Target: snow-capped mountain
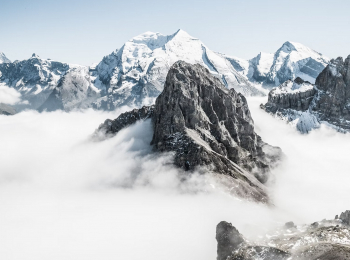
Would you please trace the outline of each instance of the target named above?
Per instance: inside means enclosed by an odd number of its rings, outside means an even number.
[[[209,49],[198,39],[191,36],[182,30],[178,30],[175,34],[166,36],[159,33],[146,32],[128,41],[118,50],[103,58],[96,68],[100,81],[107,87],[107,95],[99,100],[95,105],[95,107],[109,110],[121,105],[139,105],[153,103],[154,99],[160,94],[163,88],[168,70],[176,61],[181,60],[193,64],[197,63],[206,67],[210,72],[221,80],[227,88],[234,88],[245,95],[262,95],[263,93],[251,84],[247,79],[237,72],[229,61],[222,55],[214,52]]]
[[[0,52],[0,64],[3,63],[10,63],[11,61],[6,57],[4,53]]]
[[[282,83],[290,79],[293,80],[298,77],[315,84],[315,80],[321,71],[326,67],[329,62],[329,59],[321,54],[299,43],[286,41],[274,54],[261,52],[257,56],[250,60],[245,60],[234,57],[226,56],[236,70],[252,82],[262,83],[267,88],[280,85]]]
[[[46,100],[58,83],[60,79],[70,68],[68,64],[55,61],[42,59],[34,53],[31,58],[21,61],[16,61],[12,63],[4,63],[0,64],[0,83],[4,84],[9,87],[16,89],[21,94],[21,98],[23,102],[19,105],[19,109],[24,108],[28,108],[37,109]]]
[[[52,111],[60,109],[62,110],[69,111],[75,108],[86,108],[91,107],[91,104],[97,100],[97,98],[101,97],[101,93],[105,93],[100,89],[95,86],[101,87],[95,79],[93,71],[90,67],[82,66],[75,66],[68,70],[62,77],[59,81],[57,86],[53,90],[45,102],[39,107],[39,111]]]

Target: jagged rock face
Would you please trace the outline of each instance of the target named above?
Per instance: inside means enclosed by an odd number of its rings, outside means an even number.
[[[348,210],[346,211],[341,213],[340,217],[339,218],[342,222],[345,226],[346,225],[350,226],[350,210]]]
[[[175,164],[184,169],[191,169],[199,165],[208,165],[213,162],[213,157],[217,158],[217,168],[227,171],[220,161],[222,157],[229,160],[250,171],[265,172],[268,168],[269,160],[263,150],[265,144],[254,131],[254,126],[245,97],[233,90],[227,90],[218,79],[214,77],[203,67],[199,65],[192,66],[184,62],[177,62],[169,71],[163,92],[156,100],[155,110],[153,119],[154,125],[154,135],[152,143],[158,151],[176,151]],[[266,176],[261,175],[261,182],[265,180]]]
[[[240,233],[232,224],[225,221],[221,221],[216,228],[217,252],[217,260],[272,260],[270,259],[279,260],[285,260],[291,255],[284,251],[277,248],[266,246],[253,246],[248,243]]]
[[[297,126],[299,131],[306,133],[315,128],[319,127],[322,121],[326,122],[331,126],[341,132],[350,131],[350,54],[347,59],[338,58],[331,61],[329,65],[320,73],[316,80],[316,84],[313,86],[304,82],[300,87],[296,88],[292,85],[291,81],[287,81],[277,88],[272,89],[269,94],[269,98],[267,103],[261,107],[270,113],[275,114],[279,117],[285,119],[289,122],[298,121]]]
[[[154,135],[151,143],[155,151],[164,152],[172,152],[174,156],[174,164],[186,171],[192,171],[201,166],[205,166],[211,171],[233,177],[234,182],[237,187],[236,194],[249,199],[266,202],[267,196],[263,183],[267,180],[269,170],[281,156],[280,148],[272,147],[262,141],[260,137],[255,134],[253,122],[245,98],[232,89],[228,90],[216,77],[212,76],[207,69],[200,65],[193,65],[180,61],[174,64],[169,71],[163,92],[158,97],[154,107],[145,107],[123,114],[114,121],[108,120],[97,129],[96,135],[101,132],[105,134],[117,133],[121,129],[140,119],[152,118],[154,129]],[[264,152],[265,148],[269,150],[268,154]]]
[[[12,115],[16,114],[16,110],[11,106],[1,103],[0,104],[0,115]]]
[[[225,228],[226,232],[217,229],[217,236],[223,234],[230,234],[230,230],[234,230],[234,237],[238,237],[243,242],[237,243],[234,239],[231,243],[229,239],[223,240],[218,240],[218,260],[224,259],[235,260],[276,260],[280,259],[299,260],[327,260],[331,259],[338,260],[350,259],[350,227],[341,219],[323,220],[319,222],[315,222],[310,225],[295,226],[294,224],[282,227],[268,234],[253,244],[251,244],[229,223],[222,221],[219,225]],[[340,214],[345,216],[345,213]]]
[[[23,104],[17,105],[19,109],[28,108],[37,109],[48,97],[60,79],[69,69],[69,65],[61,62],[40,59],[37,55],[33,54],[30,59],[17,62],[0,64],[0,83],[6,84],[7,86],[15,89],[22,94],[21,99],[28,102],[28,104]]]
[[[341,58],[334,59],[319,76],[316,81],[316,86],[320,91],[314,106],[313,109],[319,116],[321,120],[327,121],[330,123],[346,130],[350,130],[350,124],[346,121],[350,121],[350,55],[344,60]]]
[[[227,257],[231,256],[233,251],[237,250],[240,246],[245,241],[243,237],[238,231],[235,227],[232,226],[232,224],[225,221],[221,221],[217,226],[216,229],[217,251],[217,260],[225,260],[228,258]]]
[[[114,120],[107,119],[103,124],[101,124],[95,133],[95,137],[98,139],[105,139],[106,136],[112,136],[114,135],[124,128],[133,124],[140,120],[145,120],[151,118],[152,118],[154,111],[154,106],[145,106],[139,109],[134,109],[131,111],[123,113],[116,119]]]
[[[256,88],[246,79],[236,71],[230,63],[223,56],[208,49],[200,40],[189,35],[181,29],[174,34],[166,36],[159,33],[147,32],[132,39],[124,44],[122,48],[103,58],[103,59],[96,68],[99,75],[99,79],[108,87],[107,96],[103,97],[96,103],[95,107],[112,110],[119,106],[126,105],[140,106],[152,104],[158,95],[162,92],[168,71],[171,65],[180,59],[192,64],[201,64],[224,83],[227,88],[234,88],[238,91],[247,95],[263,95],[263,93]]]
[[[316,93],[316,90],[312,84],[306,81],[304,81],[298,77],[294,81],[290,80],[286,81],[278,87],[271,90],[268,95],[268,103],[264,106],[268,112],[276,113],[277,110],[282,109],[293,109],[299,111],[307,111]]]

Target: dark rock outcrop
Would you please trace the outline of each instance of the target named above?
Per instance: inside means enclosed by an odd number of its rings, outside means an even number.
[[[307,225],[303,225],[299,227],[294,226],[292,229],[283,227],[276,230],[272,233],[259,240],[258,245],[248,242],[231,224],[224,221],[220,222],[216,230],[216,236],[218,244],[217,256],[217,260],[281,260],[285,259],[296,260],[341,260],[350,259],[350,228],[348,223],[350,215],[350,210],[342,213],[340,219],[330,220],[324,220]]]
[[[100,125],[96,133],[97,134],[101,134],[109,136],[109,135],[113,135],[117,133],[124,128],[133,124],[140,120],[144,120],[148,119],[152,117],[154,112],[154,106],[145,106],[139,109],[134,109],[131,111],[123,113],[116,119],[114,120],[107,119],[104,123]]]
[[[268,102],[264,105],[266,111],[274,113],[281,109],[291,109],[299,111],[307,111],[316,93],[316,90],[310,82],[304,81],[298,77],[294,81],[290,80],[286,81],[278,87],[271,90],[268,95]],[[305,90],[297,91],[303,87],[307,89]]]
[[[216,229],[217,251],[217,260],[226,260],[228,256],[231,256],[233,251],[237,250],[240,246],[241,244],[245,242],[244,238],[243,237],[239,232],[232,224],[225,221],[221,221],[217,226]]]
[[[342,222],[344,224],[350,226],[350,210],[348,210],[346,211],[341,213],[339,218]]]
[[[331,60],[330,64],[328,65],[316,79],[316,85],[319,90],[319,93],[315,102],[315,106],[311,109],[319,116],[320,120],[325,121],[348,131],[350,130],[350,122],[349,124],[350,116],[350,55],[344,60],[340,57],[335,60]]]
[[[277,248],[265,246],[254,246],[249,244],[240,233],[232,224],[225,221],[221,221],[216,228],[217,252],[217,260],[252,260],[256,259],[263,260],[268,260],[272,259],[277,260],[283,260],[288,258],[290,254],[284,251]]]
[[[303,111],[308,113],[308,118],[312,117],[311,121],[318,121],[309,123],[311,129],[318,127],[321,122],[326,122],[339,131],[350,131],[350,54],[344,61],[341,57],[331,60],[329,64],[318,76],[314,87],[305,87],[305,82],[303,83],[304,87],[300,87],[297,91],[291,87],[291,82],[287,81],[280,86],[270,91],[267,104],[260,106],[268,112],[279,116],[290,121],[300,118],[306,115]]]
[[[167,76],[163,91],[157,99],[154,107],[146,107],[123,114],[114,121],[108,120],[100,126],[97,132],[112,134],[140,119],[152,118],[154,133],[152,143],[156,152],[174,152],[174,164],[184,170],[191,171],[200,166],[205,166],[216,173],[228,175],[234,178],[240,194],[258,201],[266,201],[267,197],[263,183],[267,180],[269,170],[281,156],[280,149],[264,143],[254,131],[253,121],[250,114],[246,99],[233,89],[229,90],[215,77],[210,74],[208,70],[200,65],[193,65],[180,61],[174,64],[170,69]]]

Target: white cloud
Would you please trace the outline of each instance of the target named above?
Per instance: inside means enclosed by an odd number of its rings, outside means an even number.
[[[0,84],[0,103],[8,104],[9,105],[13,105],[21,101],[21,95],[19,92],[12,88],[10,88],[3,84]]]
[[[287,221],[313,221],[338,214],[348,206],[348,176],[343,172],[348,166],[346,158],[349,137],[324,128],[304,137],[285,124],[258,110],[258,102],[252,99],[251,107],[258,131],[267,142],[281,146],[288,158],[275,173],[275,184],[270,184],[276,208],[240,201],[212,188],[210,176],[194,174],[185,184],[179,181],[180,171],[171,166],[171,155],[149,155],[152,130],[150,122],[139,123],[128,129],[122,131],[114,138],[101,142],[92,142],[88,139],[98,125],[108,118],[115,118],[119,112],[111,113],[93,111],[64,113],[58,112],[41,114],[31,111],[23,112],[11,117],[0,116],[0,160],[0,258],[21,260],[62,259],[86,260],[93,259],[175,259],[216,259],[215,225],[222,220],[230,221],[244,234],[251,238]]]

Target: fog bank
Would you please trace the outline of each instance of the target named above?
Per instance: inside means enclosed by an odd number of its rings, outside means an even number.
[[[282,147],[287,159],[273,173],[274,178],[269,184],[275,207],[268,207],[235,199],[213,187],[210,176],[194,174],[185,184],[179,180],[182,173],[171,165],[171,155],[153,155],[149,143],[152,137],[152,127],[149,121],[142,122],[122,131],[114,138],[101,142],[92,142],[90,138],[95,129],[107,118],[115,118],[123,110],[112,113],[91,111],[65,113],[61,112],[46,113],[24,112],[10,117],[0,116],[0,159],[0,259],[53,259],[104,259],[183,259],[216,259],[215,225],[222,220],[230,221],[244,234],[251,238],[287,221],[308,222],[331,217],[346,209],[350,193],[347,187],[350,179],[346,171],[348,164],[346,159],[349,136],[324,128],[315,131],[308,135],[302,135],[286,124],[275,119],[258,108],[263,99],[248,99],[257,131],[267,143]]]

